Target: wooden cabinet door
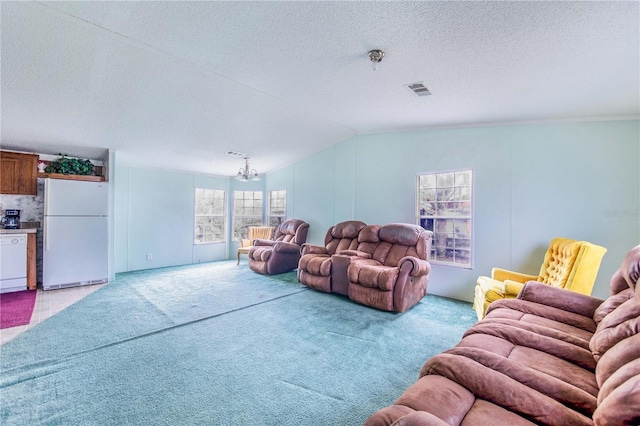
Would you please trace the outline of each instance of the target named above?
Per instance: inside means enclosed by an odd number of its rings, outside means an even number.
[[[12,194],[37,195],[37,167],[38,155],[0,151],[0,193],[5,194]]]

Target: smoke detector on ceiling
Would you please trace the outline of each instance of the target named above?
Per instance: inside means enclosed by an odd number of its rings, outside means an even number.
[[[430,88],[426,86],[427,85],[423,82],[415,82],[417,83],[413,83],[404,85],[406,87],[413,93],[417,96],[421,97],[426,96],[434,94],[433,93]]]
[[[246,154],[240,152],[232,151],[227,151],[226,154],[232,156],[242,158],[246,157]]]

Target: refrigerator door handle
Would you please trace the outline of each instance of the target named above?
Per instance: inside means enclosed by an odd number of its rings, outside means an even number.
[[[43,238],[44,238],[45,251],[49,251],[49,218],[50,217],[46,216],[44,217],[45,223],[44,230],[44,234]]]

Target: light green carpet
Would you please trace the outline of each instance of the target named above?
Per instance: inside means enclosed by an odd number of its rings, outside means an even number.
[[[269,277],[261,276],[232,261],[198,265],[119,274],[114,281],[0,348],[0,408],[2,425],[215,425],[360,425],[377,409],[392,403],[416,378],[426,359],[455,345],[465,331],[476,319],[470,304],[429,295],[405,314],[393,314],[358,305],[343,297],[311,291],[297,282],[295,272]]]

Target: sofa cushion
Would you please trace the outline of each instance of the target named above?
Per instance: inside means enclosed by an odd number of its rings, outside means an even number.
[[[388,291],[392,290],[398,276],[399,271],[397,267],[390,267],[381,265],[374,260],[368,259],[358,260],[352,262],[348,269],[348,274],[350,282],[357,283],[364,287]]]
[[[332,255],[342,250],[351,250],[356,248],[358,244],[358,239],[360,231],[366,226],[364,222],[356,221],[345,221],[337,224],[330,229],[330,235],[325,236],[325,244],[328,254]]]
[[[328,277],[331,273],[331,256],[322,254],[309,254],[302,256],[299,262],[299,267],[312,275]]]
[[[627,287],[626,289],[618,293],[613,295],[608,298],[595,310],[593,318],[595,323],[599,324],[605,317],[619,306],[634,296],[634,290]]]
[[[511,315],[517,317],[521,320],[557,328],[564,329],[572,333],[576,332],[589,340],[596,329],[596,325],[592,318],[566,311],[553,307],[518,299],[502,299],[492,303],[487,311],[487,317],[497,310],[508,309]],[[503,311],[500,315],[505,315]],[[494,318],[498,314],[493,314]],[[581,333],[577,329],[583,330]]]
[[[588,410],[587,405],[595,406],[594,397],[578,389],[574,389],[554,378],[519,365],[515,362],[498,357],[494,354],[482,351],[462,351],[457,348],[431,358],[423,367],[421,375],[440,375],[461,385],[476,397],[490,402],[531,420],[536,423],[550,425],[592,425],[591,419],[581,412]],[[401,397],[396,403],[403,402]]]
[[[356,302],[382,310],[393,311],[394,307],[393,291],[381,291],[377,289],[365,287],[358,284],[350,283],[348,287],[348,297],[352,300]]]
[[[572,344],[516,327],[494,323],[487,323],[483,321],[470,328],[456,347],[475,348],[498,355],[516,362],[519,364],[553,377],[591,394],[596,397],[598,390],[593,373],[595,367],[595,363],[588,350]],[[475,334],[477,338],[471,340],[466,338]]]
[[[640,367],[633,377],[624,382],[621,386],[617,388],[598,406],[593,415],[594,425],[599,426],[636,425],[640,424]]]
[[[625,425],[640,424],[640,333],[622,340],[605,352],[599,361],[596,371],[596,378],[601,387],[601,391],[598,397],[598,406],[593,415],[595,425]]]
[[[353,239],[358,239],[359,234],[362,229],[366,226],[363,222],[357,221],[346,221],[337,224],[332,228],[331,233],[332,237],[336,239],[342,239],[344,238],[352,240]]]
[[[590,348],[595,359],[598,360],[609,349],[622,340],[639,333],[640,331],[640,304],[635,298],[631,298],[622,304],[605,317],[600,323],[590,342]]]
[[[379,235],[380,239],[388,242],[392,244],[398,244],[408,246],[414,246],[417,244],[420,235],[423,230],[422,228],[414,226],[406,226],[406,224],[399,224],[395,223],[386,225],[380,228]]]

